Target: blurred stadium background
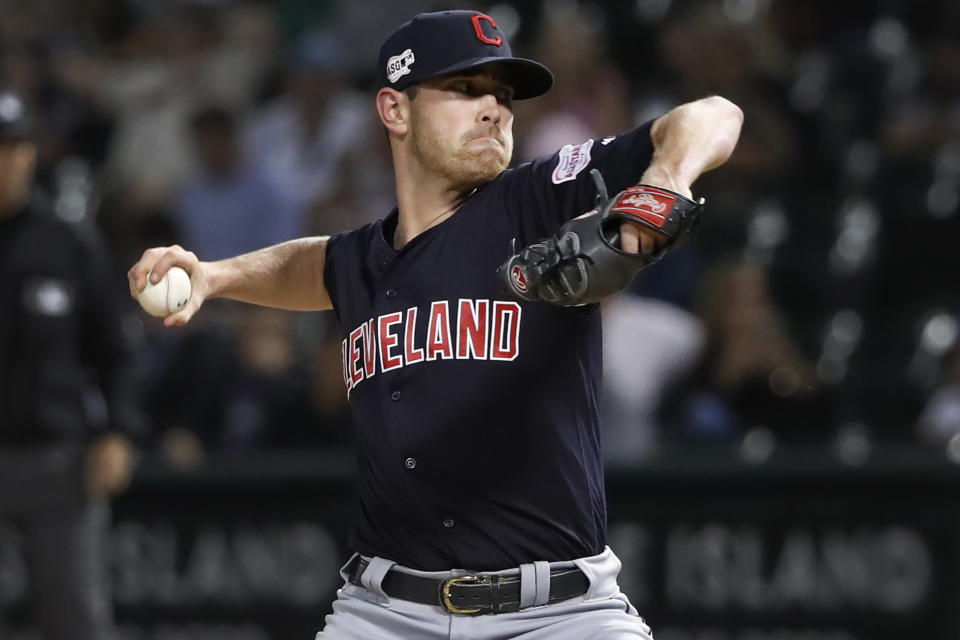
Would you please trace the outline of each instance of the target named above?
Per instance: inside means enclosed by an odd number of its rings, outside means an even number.
[[[960,473],[960,353],[957,349],[960,267],[960,4],[950,1],[624,0],[476,3],[210,0],[4,0],[0,5],[0,82],[24,95],[39,118],[39,193],[61,217],[104,233],[120,296],[126,295],[125,271],[148,246],[178,243],[214,260],[305,234],[331,234],[385,216],[394,201],[389,156],[371,104],[377,47],[394,26],[416,12],[441,8],[481,8],[509,34],[515,51],[542,61],[556,73],[557,85],[545,98],[516,105],[517,163],[589,139],[615,134],[687,100],[718,93],[738,103],[747,115],[742,140],[730,163],[696,183],[710,208],[696,239],[636,280],[629,293],[607,304],[606,414],[611,504],[611,545],[625,558],[624,587],[662,640],[846,640],[908,637],[960,639]],[[133,489],[116,503],[112,577],[118,618],[125,638],[252,640],[313,636],[330,604],[350,516],[351,440],[340,366],[340,334],[330,313],[290,314],[214,302],[185,330],[165,330],[128,301],[127,337],[137,346],[136,379],[143,424],[142,461]],[[0,524],[0,637],[32,638],[25,616],[29,594],[17,532]]]

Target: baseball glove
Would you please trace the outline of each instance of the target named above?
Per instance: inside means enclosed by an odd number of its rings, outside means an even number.
[[[630,187],[609,199],[602,175],[594,168],[591,173],[598,192],[596,209],[564,224],[555,236],[533,244],[517,252],[515,245],[511,248],[513,255],[498,268],[498,276],[508,292],[518,299],[531,301],[540,300],[563,306],[577,306],[596,302],[628,285],[639,271],[660,259],[665,252],[687,238],[697,226],[705,200],[694,201],[670,190],[642,184]],[[620,249],[620,226],[623,221],[637,222],[665,238],[654,254],[626,253]]]

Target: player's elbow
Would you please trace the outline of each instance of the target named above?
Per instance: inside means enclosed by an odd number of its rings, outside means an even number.
[[[651,134],[655,144],[662,141],[672,129],[677,129],[700,132],[712,139],[728,140],[732,149],[739,137],[744,119],[743,111],[735,103],[721,96],[714,95],[681,105],[654,122]]]
[[[738,135],[744,120],[744,113],[740,107],[728,99],[720,96],[715,95],[703,99],[699,101],[703,109],[709,113],[709,118],[719,126],[722,126],[734,132]]]
[[[716,144],[715,151],[723,163],[731,155],[738,142],[744,120],[744,113],[735,103],[723,97],[714,95],[701,100],[695,105],[699,108],[701,121],[708,123],[713,132],[713,137]]]

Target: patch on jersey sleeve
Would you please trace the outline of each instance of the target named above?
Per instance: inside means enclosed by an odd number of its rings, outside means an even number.
[[[560,151],[557,165],[552,175],[552,183],[557,184],[572,180],[588,165],[591,159],[591,150],[594,140],[590,139],[579,145],[566,145]]]

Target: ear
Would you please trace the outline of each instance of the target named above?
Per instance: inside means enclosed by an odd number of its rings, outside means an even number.
[[[407,133],[409,117],[409,98],[405,93],[386,87],[380,89],[376,97],[377,110],[382,123],[391,134],[401,136]]]

